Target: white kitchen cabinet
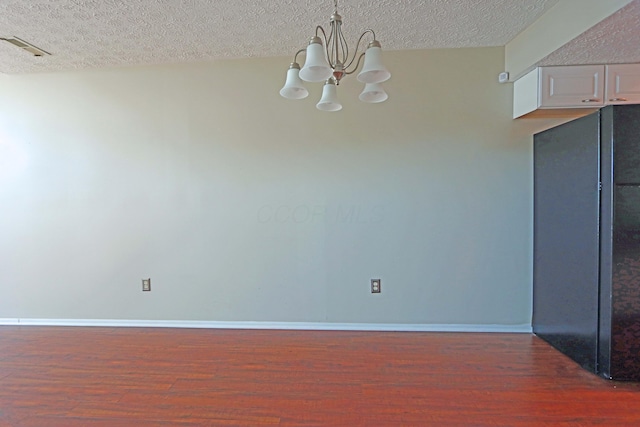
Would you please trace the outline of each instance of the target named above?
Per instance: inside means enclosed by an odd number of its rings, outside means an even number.
[[[606,66],[607,80],[607,90],[606,103],[615,105],[626,104],[640,104],[640,64],[615,64]]]
[[[589,66],[557,66],[540,68],[540,107],[549,108],[581,107],[586,106],[587,108],[604,106],[605,67],[600,65],[591,65]]]
[[[538,67],[514,82],[513,118],[517,118],[525,115],[577,117],[607,105],[616,104],[640,104],[640,64],[616,64],[612,65],[587,65]]]
[[[566,66],[538,67],[519,79],[514,84],[514,119],[540,109],[592,109],[604,106],[605,65],[591,65],[589,66]]]

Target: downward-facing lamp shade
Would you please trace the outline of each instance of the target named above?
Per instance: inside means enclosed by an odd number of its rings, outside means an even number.
[[[377,103],[385,101],[388,97],[387,93],[384,90],[380,83],[367,83],[362,93],[359,95],[359,99],[364,102],[371,103]]]
[[[319,110],[326,111],[338,111],[342,109],[342,106],[339,101],[337,97],[337,93],[336,86],[333,80],[328,80],[324,85],[321,99],[316,106]]]
[[[371,44],[366,51],[363,68],[357,77],[358,80],[365,83],[380,83],[389,79],[391,75],[382,62],[381,48],[379,44],[375,45]]]
[[[305,81],[310,82],[321,82],[325,81],[331,77],[333,72],[327,61],[325,52],[320,38],[316,36],[310,42],[306,50],[306,60],[304,65],[300,72],[300,78]]]
[[[303,85],[303,83],[299,76],[300,69],[299,64],[294,62],[290,66],[287,75],[286,81],[284,87],[280,91],[280,95],[285,98],[294,100],[306,98],[309,94],[307,89]]]

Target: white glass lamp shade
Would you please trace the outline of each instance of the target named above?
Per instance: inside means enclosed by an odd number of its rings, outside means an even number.
[[[378,42],[376,46],[373,41],[365,52],[364,62],[362,71],[358,74],[357,79],[364,83],[380,83],[389,79],[391,75],[390,73],[382,63],[381,49]]]
[[[342,106],[339,101],[337,97],[337,91],[336,86],[330,79],[324,85],[321,99],[316,106],[319,110],[332,112],[341,110]]]
[[[307,89],[303,85],[303,83],[299,76],[300,69],[298,64],[294,62],[291,65],[288,71],[285,83],[283,87],[279,92],[281,96],[287,99],[295,100],[300,99],[306,98],[309,94]]]
[[[327,61],[324,48],[319,37],[314,37],[311,41],[306,50],[306,57],[304,65],[300,71],[299,75],[302,80],[309,82],[320,82],[325,81],[331,77],[333,72]]]
[[[370,84],[365,84],[365,87],[363,91],[359,96],[360,100],[367,103],[377,103],[385,101],[388,97],[387,93],[384,90],[380,83],[372,83]]]

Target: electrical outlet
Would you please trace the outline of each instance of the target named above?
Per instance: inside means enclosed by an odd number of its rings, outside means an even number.
[[[151,291],[151,279],[149,278],[145,279],[142,279],[142,291]]]
[[[381,293],[381,279],[371,279],[371,293]]]

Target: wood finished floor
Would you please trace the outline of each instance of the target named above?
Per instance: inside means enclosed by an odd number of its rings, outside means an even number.
[[[526,334],[486,334],[221,330],[187,329],[20,327],[0,327],[0,427],[237,426],[448,426],[640,426],[640,384],[608,382],[587,372],[537,338]]]

